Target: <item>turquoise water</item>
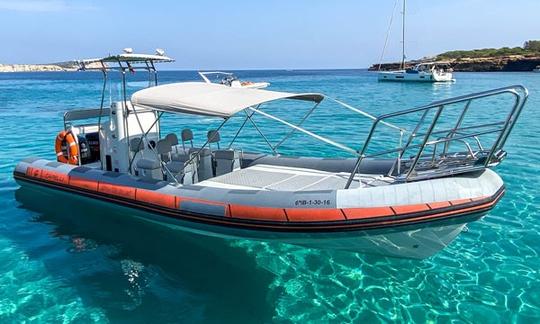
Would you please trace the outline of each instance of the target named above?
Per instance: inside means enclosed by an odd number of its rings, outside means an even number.
[[[508,158],[497,170],[506,183],[507,193],[497,207],[483,220],[473,223],[446,249],[426,260],[409,260],[302,248],[288,245],[213,238],[184,233],[128,217],[129,211],[44,192],[38,193],[21,190],[12,177],[13,168],[20,159],[32,155],[54,158],[53,145],[56,134],[62,127],[62,113],[69,109],[95,106],[99,99],[100,75],[91,73],[0,74],[0,322],[17,322],[28,319],[40,322],[188,322],[389,322],[540,322],[540,234],[538,174],[539,142],[540,75],[531,73],[456,73],[457,83],[440,85],[421,84],[377,83],[375,75],[364,71],[252,71],[237,73],[245,79],[270,81],[273,89],[322,92],[376,114],[418,105],[435,100],[512,84],[525,84],[532,95],[507,145]],[[310,127],[329,132],[333,139],[358,147],[369,126],[368,122],[354,122],[333,107],[323,109]],[[282,149],[289,153],[330,155],[335,152],[311,141],[296,138]],[[164,121],[164,129],[178,132],[187,121],[198,135],[217,122],[212,120],[180,120],[171,118]],[[161,80],[166,82],[196,79],[195,72],[161,72]],[[266,136],[275,140],[281,131],[271,125]],[[299,113],[285,105],[289,118],[299,120]],[[144,83],[139,80],[129,86],[134,91]],[[321,121],[328,116],[335,117],[332,123]],[[265,148],[250,141],[249,148]]]

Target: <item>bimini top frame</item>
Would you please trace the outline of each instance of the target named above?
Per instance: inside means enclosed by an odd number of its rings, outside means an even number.
[[[135,107],[145,108],[162,112],[190,114],[224,118],[224,120],[216,130],[219,131],[225,124],[230,117],[244,111],[246,118],[227,147],[231,148],[241,131],[248,121],[251,123],[268,145],[274,154],[278,154],[277,149],[297,131],[305,134],[325,143],[338,148],[354,156],[358,157],[358,151],[352,148],[309,131],[301,127],[326,96],[316,93],[290,93],[257,89],[239,88],[234,88],[223,85],[201,82],[183,82],[163,85],[145,89],[135,92],[130,99]],[[314,106],[309,110],[297,125],[288,122],[261,110],[260,105],[282,99],[289,99],[313,102]],[[274,146],[263,133],[251,117],[256,113],[290,127],[291,131]],[[332,98],[326,97],[333,100],[347,109],[374,120],[374,116]],[[381,123],[401,132],[405,131],[398,127],[386,122]],[[199,153],[211,142],[213,138],[209,138],[205,144],[200,148]],[[199,154],[197,154],[185,163],[187,164],[194,158]]]
[[[228,118],[245,109],[263,104],[272,101],[283,99],[289,99],[309,101],[317,103],[321,102],[325,96],[315,93],[291,93],[254,89],[234,88],[218,84],[199,82],[184,82],[163,85],[156,87],[148,88],[135,92],[130,99],[133,105],[150,109],[174,113],[183,113],[217,117]]]
[[[231,142],[230,147],[247,121],[251,122],[276,155],[278,147],[297,130],[316,139],[341,149],[357,157],[357,161],[344,188],[349,188],[364,158],[379,157],[391,154],[397,154],[394,165],[387,175],[398,181],[414,181],[482,170],[500,163],[507,154],[502,149],[526,102],[528,95],[527,89],[519,85],[506,87],[435,102],[428,105],[375,117],[361,110],[329,97],[343,107],[375,121],[361,150],[356,150],[304,129],[301,126],[323,99],[324,95],[311,93],[297,94],[251,89],[235,89],[221,85],[201,83],[171,84],[142,90],[132,95],[132,104],[146,108],[175,113],[186,113],[225,118],[217,130],[222,128],[231,115],[244,111],[247,117]],[[499,97],[509,95],[514,98],[510,111],[504,120],[488,123],[481,121],[471,126],[463,126],[463,121],[471,110],[471,103],[487,97]],[[279,99],[296,99],[312,101],[316,104],[310,109],[297,125],[288,122],[259,109],[259,105]],[[271,144],[251,118],[256,113],[290,127],[291,131],[275,145]],[[368,154],[368,149],[380,124],[399,132],[399,147]],[[453,127],[441,130],[435,127],[441,123],[440,117],[443,111],[458,104],[463,104]],[[389,122],[393,117],[418,118],[413,131],[408,131]],[[481,144],[480,135],[496,134],[492,147],[486,148]],[[459,153],[449,153],[449,144],[458,142],[465,148]],[[409,158],[403,158],[412,152],[415,154]],[[416,138],[421,139],[419,144],[414,143]],[[404,143],[403,136],[407,134],[408,138]],[[201,150],[209,143],[209,138]]]

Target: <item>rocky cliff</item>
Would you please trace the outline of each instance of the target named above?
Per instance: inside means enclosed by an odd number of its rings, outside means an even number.
[[[454,71],[471,72],[493,72],[498,71],[519,72],[532,71],[535,67],[540,65],[540,56],[511,55],[507,56],[489,57],[467,58],[460,58],[443,61],[450,64]],[[394,70],[399,69],[399,63],[385,63],[381,65],[381,70]],[[423,59],[406,62],[406,67],[410,67],[421,62],[437,62],[437,60],[429,59]],[[379,64],[374,64],[368,70],[375,71],[379,69]]]
[[[63,66],[51,64],[0,64],[0,72],[39,72],[62,71],[75,71],[77,67],[71,66]]]
[[[0,64],[0,73],[3,72],[58,72],[73,71],[77,71],[79,67],[76,63],[72,62],[64,62],[62,63],[40,64]],[[86,65],[86,68],[91,69],[98,69],[103,66],[99,63],[91,63]]]

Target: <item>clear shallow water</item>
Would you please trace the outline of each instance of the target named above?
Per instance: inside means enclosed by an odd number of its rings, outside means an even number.
[[[126,216],[127,211],[43,192],[39,194],[18,189],[11,172],[18,160],[31,155],[53,158],[54,137],[62,125],[62,113],[67,109],[97,106],[101,84],[100,74],[77,73],[0,74],[0,288],[0,322],[11,322],[32,319],[37,321],[112,322],[306,322],[449,321],[478,322],[540,322],[540,234],[538,174],[539,142],[540,75],[529,73],[461,73],[456,84],[436,85],[377,83],[374,75],[363,71],[252,71],[237,73],[246,79],[271,81],[273,89],[322,92],[376,114],[419,105],[438,99],[518,83],[529,87],[531,97],[507,145],[508,159],[497,169],[507,184],[507,193],[498,206],[484,219],[472,224],[445,250],[426,260],[409,260],[309,249],[285,245],[203,237],[173,230]],[[368,130],[368,122],[351,122],[349,115],[330,109],[321,111],[321,118],[331,114],[337,122],[315,123],[306,127],[323,131],[344,143],[358,146]],[[292,145],[282,147],[286,153],[333,155],[334,151],[298,136]],[[202,138],[210,120],[176,120],[164,120],[164,129],[178,132],[186,121]],[[166,82],[196,79],[195,72],[161,72],[161,81]],[[266,124],[268,137],[275,140],[282,132]],[[301,116],[291,108],[288,114],[292,121]],[[141,86],[141,80],[131,84],[132,91]],[[251,148],[265,148],[250,142]]]

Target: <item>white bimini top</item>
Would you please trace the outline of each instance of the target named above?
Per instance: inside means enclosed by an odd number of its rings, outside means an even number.
[[[239,88],[235,88],[224,85],[201,82],[184,82],[162,85],[148,88],[135,92],[131,98],[131,102],[135,106],[174,113],[185,113],[218,117],[227,118],[247,108],[252,107],[268,102],[281,99],[290,99],[310,101],[318,103],[324,99],[323,94],[311,93],[290,93],[255,89]]]

